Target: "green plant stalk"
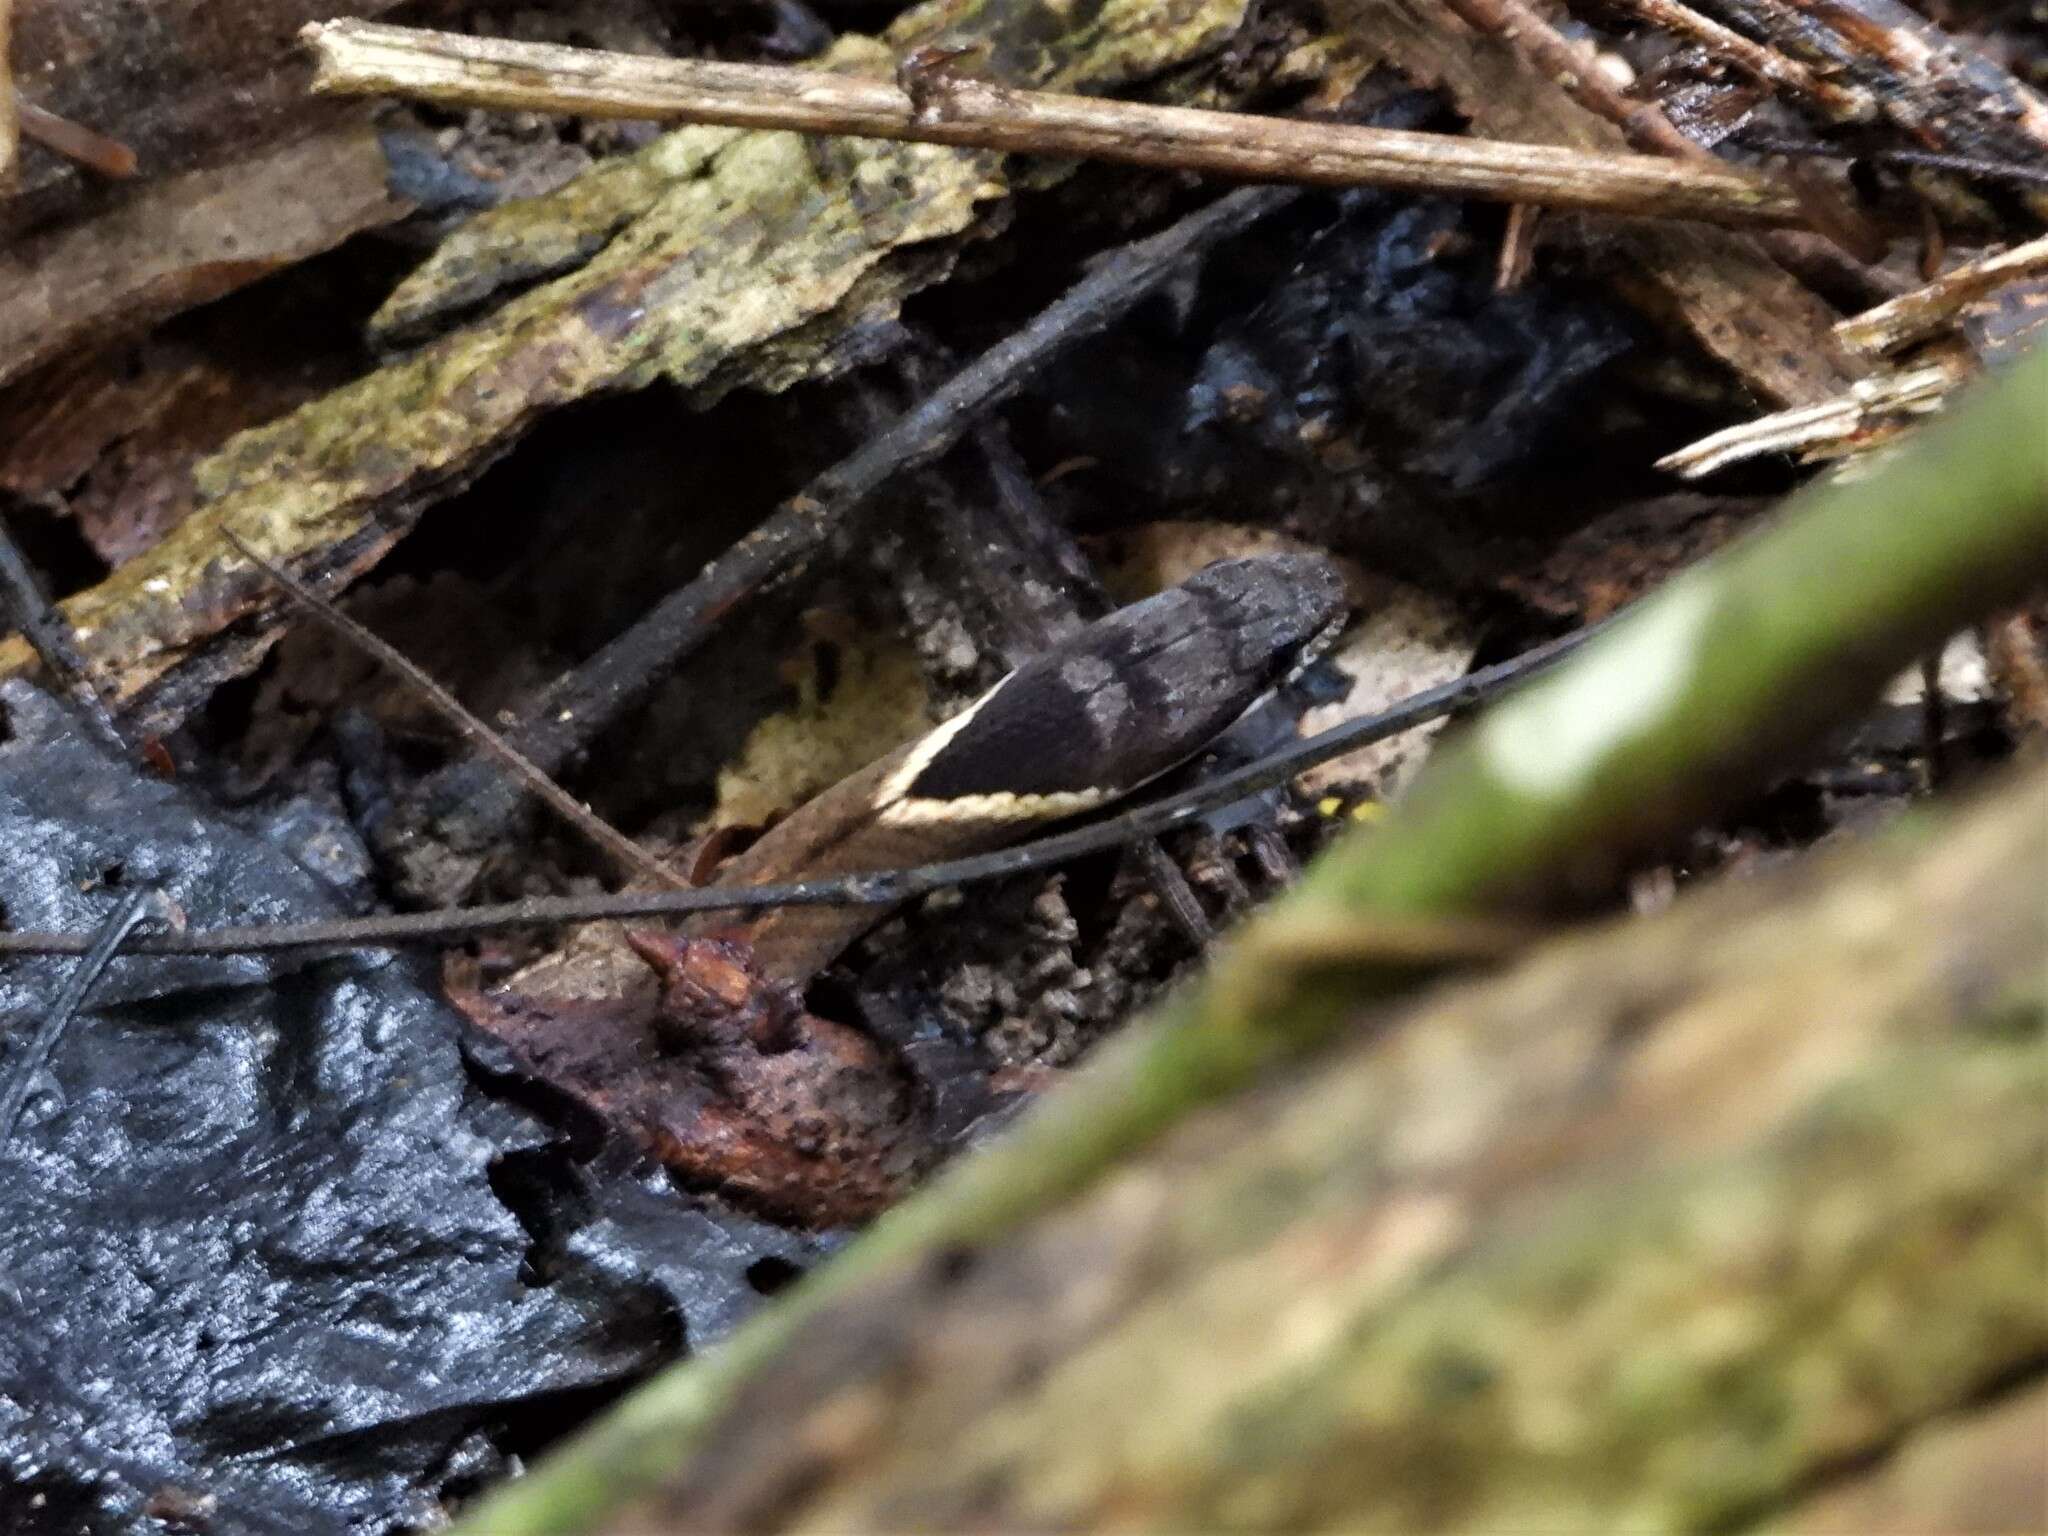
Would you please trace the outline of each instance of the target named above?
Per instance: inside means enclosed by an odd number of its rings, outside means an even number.
[[[1503,702],[1434,760],[1400,810],[1381,827],[1331,849],[1297,890],[1246,926],[1206,977],[1127,1034],[1002,1139],[954,1167],[713,1352],[665,1371],[521,1480],[487,1498],[461,1528],[475,1536],[569,1532],[651,1490],[745,1379],[817,1308],[881,1271],[984,1240],[1065,1199],[1196,1108],[1240,1088],[1271,1063],[1315,1047],[1365,1002],[1411,985],[1415,971],[1373,964],[1280,964],[1268,939],[1304,916],[1424,918],[1527,903],[1611,874],[1629,851],[1753,790],[1768,769],[1857,714],[1890,676],[1958,628],[2048,579],[2048,348],[2042,348],[1952,408],[1868,478],[1816,486],[1792,498],[1771,527],[1685,573],[1558,671]]]

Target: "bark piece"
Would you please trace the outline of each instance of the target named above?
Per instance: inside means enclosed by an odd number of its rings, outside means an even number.
[[[388,191],[386,161],[365,111],[325,132],[281,144],[225,167],[194,170],[135,183],[117,204],[95,218],[28,235],[0,253],[0,383],[20,377],[45,362],[114,334],[137,331],[335,245],[360,230],[401,217],[411,206]]]
[[[351,368],[340,357],[307,358],[302,333],[288,327],[292,315],[266,311],[174,340],[158,337],[58,362],[0,394],[0,489],[72,516],[86,542],[110,566],[120,565],[182,521],[194,499],[191,465],[233,433],[280,415],[347,377]]]

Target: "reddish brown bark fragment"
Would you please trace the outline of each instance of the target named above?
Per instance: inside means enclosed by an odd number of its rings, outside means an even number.
[[[630,989],[622,996],[580,1002],[451,986],[454,1002],[477,1027],[507,1045],[525,1070],[587,1107],[613,1129],[644,1147],[694,1187],[715,1191],[772,1218],[826,1229],[871,1219],[906,1191],[929,1157],[921,1095],[911,1077],[878,1043],[858,1030],[805,1013],[795,992],[758,980],[743,945],[721,940],[679,940],[643,932],[628,938],[659,980],[659,988]]]

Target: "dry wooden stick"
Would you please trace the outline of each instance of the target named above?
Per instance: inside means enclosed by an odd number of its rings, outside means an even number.
[[[1783,189],[1712,158],[1680,164],[1654,156],[1584,152],[1546,145],[1487,142],[1454,136],[1124,102],[1018,89],[948,74],[924,75],[915,94],[894,83],[802,69],[634,56],[341,20],[306,27],[300,37],[317,55],[314,91],[333,94],[392,94],[456,105],[842,134],[1194,170],[1256,180],[1339,186],[1363,185],[1631,215],[1697,219],[1744,226],[1800,224],[1805,217],[1797,199]]]
[[[227,529],[222,534],[233,547],[318,621],[401,677],[464,736],[491,756],[577,830],[612,856],[623,875],[639,875],[671,889],[690,889],[691,884],[570,795],[543,770],[504,741],[498,734],[411,660]]]
[[[1947,327],[1961,308],[2011,281],[2048,272],[2048,237],[2043,237],[1953,269],[1920,288],[1839,323],[1834,330],[1842,344],[1867,355],[1882,355],[1935,334]]]
[[[1952,357],[1902,372],[1885,374],[1858,381],[1849,392],[1832,400],[1767,415],[1707,436],[1656,461],[1654,467],[1690,480],[1703,478],[1736,463],[1768,454],[1797,452],[1810,459],[1833,456],[1872,445],[1872,434],[1886,427],[1895,427],[1910,417],[1939,409],[1950,393],[1976,372],[1962,357]]]

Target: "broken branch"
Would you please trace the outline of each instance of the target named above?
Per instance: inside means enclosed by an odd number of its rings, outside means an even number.
[[[1817,404],[1775,413],[1713,433],[1656,461],[1654,467],[1692,481],[1705,478],[1737,463],[1776,453],[1799,453],[1808,458],[1825,458],[1872,445],[1874,432],[1939,408],[1948,395],[1969,375],[1959,359],[1952,359],[1860,381],[1842,396]]]
[[[1925,286],[1837,324],[1835,334],[1847,346],[1868,356],[1889,353],[1943,330],[1963,307],[2013,280],[2048,272],[2048,237],[2043,237],[1950,270]]]
[[[1330,186],[1370,186],[1629,215],[1698,219],[1746,226],[1799,224],[1805,216],[1792,195],[1731,166],[1473,140],[1462,137],[1116,101],[1022,89],[948,75],[932,77],[918,97],[893,83],[800,69],[627,55],[342,20],[308,26],[300,35],[317,57],[314,91],[332,94],[390,94],[454,105],[843,134],[1012,152],[1078,157],[1263,180]]]

